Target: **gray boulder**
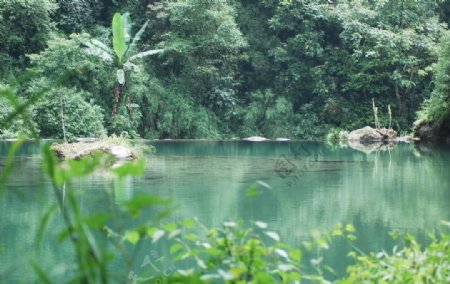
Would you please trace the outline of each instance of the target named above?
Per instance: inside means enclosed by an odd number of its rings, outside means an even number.
[[[397,136],[397,132],[391,129],[382,128],[380,129],[375,129],[368,126],[366,126],[366,127],[352,131],[348,136],[348,141],[357,141],[371,143],[371,142],[390,141],[395,140]]]

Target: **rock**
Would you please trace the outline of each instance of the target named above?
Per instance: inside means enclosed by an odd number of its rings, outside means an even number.
[[[98,138],[90,137],[85,138],[79,137],[81,138],[76,138],[75,141],[78,142],[83,142],[85,143],[90,142],[94,142],[99,140]]]
[[[411,136],[407,135],[405,136],[398,137],[395,139],[397,142],[410,143],[412,141],[416,141],[420,139],[416,138],[415,138]]]
[[[415,127],[414,132],[415,136],[419,137],[421,140],[428,141],[436,141],[438,137],[438,131],[436,126],[429,122],[425,122],[420,124]]]
[[[366,127],[352,131],[348,136],[348,141],[362,141],[373,142],[382,141],[383,136],[382,135],[382,134],[378,132],[374,129],[368,126],[366,126]]]
[[[121,160],[133,159],[133,153],[127,148],[123,146],[117,145],[115,146],[111,146],[110,148],[110,152],[116,159]]]
[[[368,126],[366,126],[366,127],[352,131],[348,136],[348,141],[354,141],[369,142],[390,141],[394,140],[397,136],[397,132],[391,129],[382,128],[380,129],[374,129]]]
[[[267,141],[268,139],[263,137],[257,136],[251,136],[253,137],[249,137],[242,139],[245,141],[259,142],[263,141]]]
[[[136,155],[128,146],[121,143],[112,142],[107,140],[98,141],[87,143],[82,142],[74,143],[54,144],[51,148],[56,155],[60,158],[66,160],[77,160],[83,158],[83,157],[92,155],[97,152],[109,153],[114,156],[118,160],[127,160],[136,158]]]

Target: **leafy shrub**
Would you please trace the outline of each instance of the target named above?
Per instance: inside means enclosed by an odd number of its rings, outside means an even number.
[[[63,138],[64,134],[63,123],[65,130],[67,139],[72,140],[77,137],[98,137],[105,134],[105,130],[103,126],[103,112],[101,108],[94,104],[86,102],[83,98],[89,96],[84,93],[72,88],[60,87],[49,91],[35,107],[34,112],[34,120],[38,125],[42,137],[51,138]]]
[[[271,231],[266,223],[259,221],[255,222],[253,226],[244,229],[235,222],[225,222],[222,228],[208,229],[196,220],[187,220],[180,224],[168,224],[160,228],[149,228],[148,235],[156,242],[164,236],[171,242],[170,251],[177,266],[187,268],[177,270],[169,277],[192,277],[204,283],[258,283],[293,283],[301,279],[300,262],[302,255],[300,249],[290,249],[280,241],[278,233]]]
[[[423,250],[413,236],[407,234],[406,238],[407,244],[403,249],[399,250],[395,246],[391,256],[384,251],[367,255],[357,255],[354,251],[350,255],[356,260],[356,264],[348,267],[348,275],[338,283],[450,283],[450,234],[444,234],[439,238],[433,235],[432,242]],[[450,228],[450,223],[446,222],[444,224]]]

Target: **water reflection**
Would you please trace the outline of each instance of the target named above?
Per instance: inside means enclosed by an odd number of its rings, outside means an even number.
[[[416,149],[413,144],[401,144],[391,151],[368,154],[348,148],[334,149],[318,143],[276,142],[253,143],[249,142],[186,142],[156,142],[157,154],[147,157],[147,169],[141,178],[129,178],[123,181],[123,188],[112,193],[117,205],[140,194],[153,194],[173,198],[179,207],[169,219],[178,220],[196,216],[208,226],[220,226],[225,220],[265,221],[282,236],[283,240],[293,245],[300,245],[307,238],[311,229],[330,229],[338,222],[353,223],[358,230],[357,245],[365,251],[372,250],[388,249],[393,245],[387,233],[395,228],[419,234],[434,228],[442,218],[449,220],[450,180],[448,169],[450,165],[450,152],[448,148],[430,149],[425,153]],[[41,174],[40,143],[29,143],[21,151],[6,191],[0,202],[1,227],[0,267],[23,267],[23,273],[11,273],[6,279],[16,279],[33,274],[27,263],[29,257],[42,259],[43,266],[52,267],[59,263],[70,264],[71,247],[66,243],[56,245],[54,233],[63,227],[58,216],[50,224],[49,235],[39,256],[34,254],[35,233],[39,224],[39,218],[56,201],[46,181]],[[106,209],[108,205],[108,197],[103,188],[112,188],[113,179],[105,173],[97,173],[92,176],[76,182],[74,189],[78,191],[83,211],[94,212]],[[328,263],[336,267],[342,273],[346,264],[345,255],[346,245],[337,243],[326,255]],[[258,181],[269,184],[270,188],[260,187],[261,194],[250,199],[246,194],[248,186]],[[288,174],[282,176],[276,167],[282,156],[296,168]],[[0,142],[0,166],[4,163],[10,143]],[[299,174],[294,180],[292,174]]]

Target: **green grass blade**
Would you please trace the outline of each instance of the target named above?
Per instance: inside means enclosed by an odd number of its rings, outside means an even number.
[[[46,274],[42,269],[36,262],[32,260],[30,263],[33,268],[37,274],[40,281],[41,282],[46,284],[50,284],[52,283],[51,281]]]

